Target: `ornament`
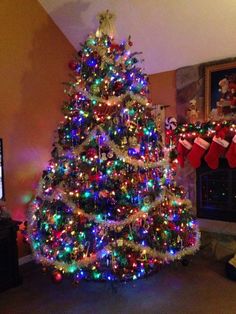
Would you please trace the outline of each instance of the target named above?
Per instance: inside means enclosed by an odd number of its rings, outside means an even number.
[[[109,193],[110,194],[108,190],[103,190],[99,192],[99,197],[101,198],[105,198],[109,197]]]
[[[166,130],[175,130],[177,126],[177,122],[176,118],[172,117],[167,117],[169,118],[166,118],[165,122],[165,126]]]
[[[94,148],[89,148],[86,153],[86,157],[89,158],[94,158],[97,154],[97,150]]]
[[[68,65],[70,69],[74,71],[77,70],[78,66],[79,67],[78,63],[74,60],[71,60]]]
[[[118,247],[124,246],[123,245],[123,239],[118,239],[117,242]]]
[[[116,44],[117,43],[112,43],[110,46],[110,50],[113,51],[119,51],[120,49],[120,45]]]
[[[100,180],[101,174],[99,171],[98,173],[92,174],[90,175],[89,180],[92,182],[98,182]]]
[[[107,154],[107,158],[110,159],[114,157],[114,153],[111,151],[110,150]]]
[[[133,122],[135,121],[127,120],[126,123],[125,123],[128,128],[132,129],[137,127],[137,123]]]
[[[90,90],[92,95],[98,95],[100,92],[100,87],[98,85],[94,84],[92,86],[91,84]]]
[[[101,159],[104,161],[106,161],[107,160],[106,153],[102,153]]]
[[[151,197],[148,195],[143,198],[143,202],[146,206],[147,205],[151,204]]]
[[[62,281],[63,277],[61,272],[57,270],[54,270],[52,273],[52,281],[55,283],[60,283]]]
[[[133,46],[133,42],[131,40],[131,36],[129,36],[128,39],[128,43],[130,47]]]
[[[123,145],[127,145],[128,142],[126,137],[123,137],[121,143]]]
[[[119,122],[119,118],[118,117],[115,117],[113,118],[113,122],[116,126]]]
[[[129,138],[129,145],[132,147],[136,147],[138,145],[138,141],[136,137],[134,136],[130,137]]]
[[[101,55],[101,57],[105,56],[106,52],[106,48],[102,46],[98,46],[96,49],[96,50],[100,57]]]

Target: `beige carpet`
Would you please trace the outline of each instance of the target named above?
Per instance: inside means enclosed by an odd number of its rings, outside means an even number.
[[[40,313],[45,314],[49,313],[56,314],[78,314],[113,314],[118,313],[127,314],[138,313],[157,314],[236,314],[236,282],[226,278],[224,272],[224,264],[206,258],[200,252],[196,256],[192,257],[189,266],[185,267],[179,262],[165,266],[160,272],[144,279],[124,284],[116,284],[116,293],[110,284],[106,283],[82,282],[77,286],[72,285],[71,281],[65,280],[58,285],[52,283],[49,276],[41,272],[37,266],[29,267],[22,272],[23,282],[21,286],[9,290],[0,294],[0,314],[36,314]]]

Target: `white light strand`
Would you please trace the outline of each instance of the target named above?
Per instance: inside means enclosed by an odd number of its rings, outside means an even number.
[[[109,139],[109,137],[103,129],[102,127],[98,126],[96,126],[91,132],[90,134],[84,142],[77,148],[73,148],[73,153],[78,155],[82,152],[84,151],[85,146],[89,144],[93,137],[95,137],[97,132],[100,132],[111,149],[116,155],[119,159],[124,161],[124,162],[134,166],[135,167],[145,168],[148,169],[152,169],[160,167],[165,167],[170,164],[169,163],[166,159],[163,159],[157,162],[145,162],[141,160],[138,160],[129,156],[125,151],[120,149],[118,145],[116,145],[113,141]]]
[[[145,106],[148,106],[149,104],[148,100],[145,96],[141,96],[130,91],[123,94],[119,96],[110,96],[108,100],[104,98],[95,96],[95,95],[90,94],[87,90],[81,88],[78,83],[75,88],[76,92],[79,92],[89,99],[91,100],[95,100],[98,102],[103,103],[109,106],[116,106],[120,104],[126,97],[130,97],[133,101]]]

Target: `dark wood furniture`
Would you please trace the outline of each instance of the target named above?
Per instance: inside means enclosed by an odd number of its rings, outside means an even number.
[[[18,258],[17,241],[17,233],[18,227],[17,223],[9,219],[0,219],[0,292],[1,292],[9,288],[14,287],[20,284],[21,282],[19,274]]]

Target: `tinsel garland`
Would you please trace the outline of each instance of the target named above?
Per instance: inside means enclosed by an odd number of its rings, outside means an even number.
[[[135,251],[139,252],[141,251],[143,255],[147,255],[151,258],[158,258],[165,262],[175,261],[176,260],[180,260],[183,256],[192,254],[199,250],[200,246],[200,233],[196,225],[196,241],[195,245],[186,248],[182,248],[182,250],[176,253],[172,254],[168,252],[163,252],[153,249],[149,247],[134,243],[134,242],[121,239],[116,240],[116,246],[122,246],[124,245],[131,248]],[[103,249],[99,251],[95,254],[91,254],[91,256],[86,256],[82,259],[74,263],[69,265],[63,262],[59,262],[52,259],[48,259],[44,257],[39,253],[35,254],[35,258],[42,263],[46,265],[53,265],[60,270],[67,272],[71,271],[70,270],[71,266],[75,265],[77,267],[87,267],[110,253],[112,250],[112,246],[107,244]]]
[[[136,102],[142,105],[147,106],[150,104],[145,96],[138,95],[133,93],[134,92],[129,91],[119,96],[110,96],[108,100],[104,98],[96,96],[83,89],[78,86],[77,85],[75,89],[77,93],[79,92],[92,101],[93,100],[97,101],[97,102],[105,104],[109,106],[117,106],[123,102],[126,98],[129,98],[135,102]]]
[[[101,136],[103,136],[105,140],[111,149],[116,155],[119,159],[124,161],[124,162],[136,167],[151,169],[157,168],[163,166],[161,167],[166,167],[168,164],[168,160],[164,159],[161,160],[157,162],[145,162],[141,160],[138,160],[129,156],[126,151],[122,150],[111,140],[109,138],[101,126],[96,126],[91,132],[88,136],[86,140],[77,148],[75,148],[72,150],[74,154],[78,155],[84,151],[84,147],[89,144],[90,141],[96,136],[97,132],[100,132]]]
[[[68,207],[73,209],[73,212],[75,212],[79,215],[85,216],[88,220],[93,221],[98,224],[104,228],[115,229],[119,228],[119,232],[120,231],[127,225],[133,222],[139,218],[145,218],[148,216],[148,212],[153,208],[155,208],[161,204],[164,200],[166,196],[165,188],[159,199],[149,204],[142,205],[141,209],[123,220],[117,221],[98,219],[96,215],[86,213],[85,211],[77,206],[72,202],[69,201],[66,196],[62,196],[60,195],[59,199]],[[43,192],[42,188],[43,184],[43,179],[41,179],[37,193],[38,197],[43,197]],[[187,199],[185,200],[181,200],[181,205],[185,205],[187,210],[191,209],[191,201]],[[177,202],[179,203],[179,199],[175,198],[173,193],[167,192],[172,196],[168,199],[170,203]],[[56,199],[54,195],[49,196],[44,196],[44,199],[51,202]],[[54,193],[56,195],[56,189]]]

